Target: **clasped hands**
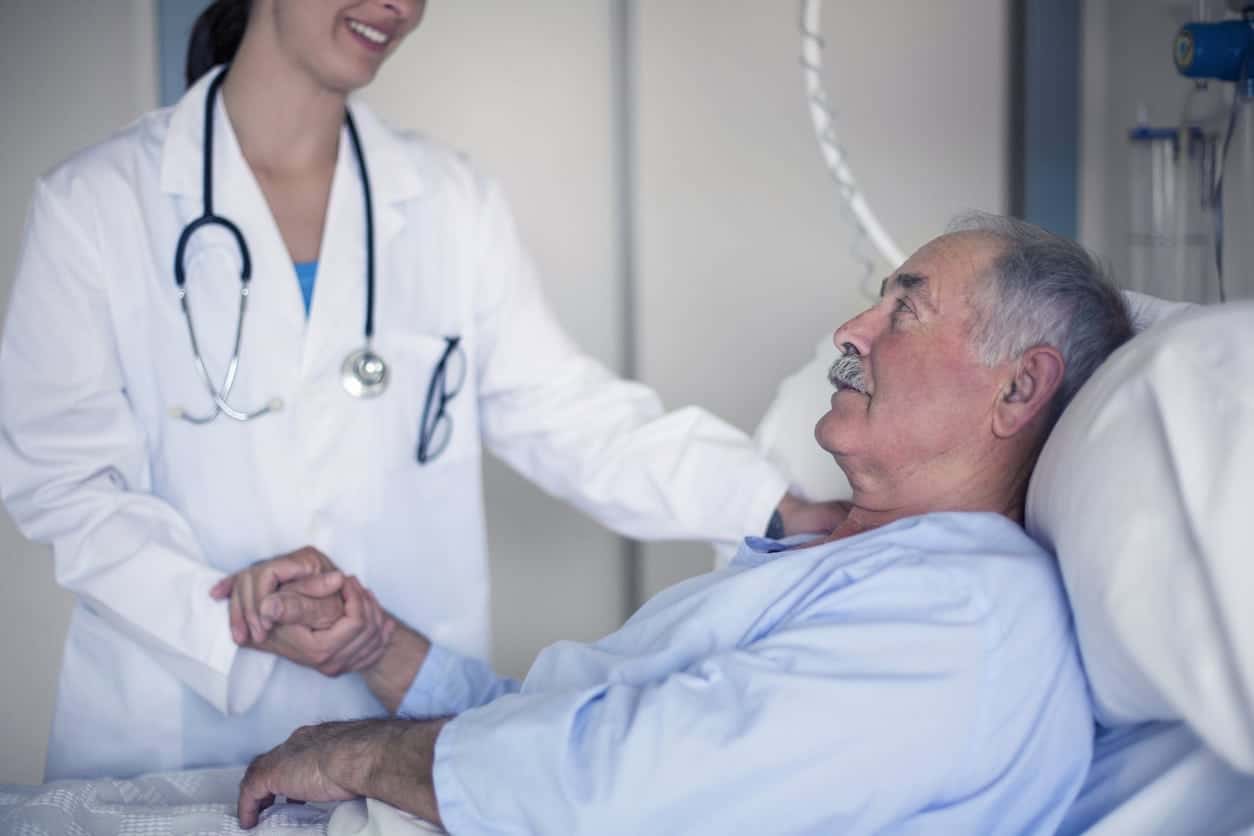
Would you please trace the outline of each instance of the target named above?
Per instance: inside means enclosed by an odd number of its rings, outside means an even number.
[[[356,577],[343,575],[324,553],[312,547],[307,547],[263,561],[219,581],[209,592],[215,600],[229,599],[230,627],[235,644],[274,653],[330,676],[368,669],[380,660],[397,625]]]
[[[331,677],[358,670],[365,675],[368,686],[389,711],[395,711],[430,646],[426,638],[390,616],[355,577],[343,575],[318,549],[307,547],[256,564],[217,583],[209,592],[216,600],[230,599],[230,625],[233,638],[239,645],[276,653]],[[431,776],[435,740],[445,720],[418,722],[393,719],[327,723],[299,728],[285,743],[254,760],[241,783],[238,812],[242,827],[252,828],[278,795],[313,801],[338,801],[360,796],[376,797],[436,824],[440,823]]]

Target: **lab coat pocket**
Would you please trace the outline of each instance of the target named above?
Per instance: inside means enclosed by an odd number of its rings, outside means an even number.
[[[328,511],[325,546],[334,549],[339,562],[361,572],[370,587],[379,588],[381,578],[414,596],[417,577],[429,586],[431,574],[444,572],[443,556],[433,566],[424,565],[428,553],[443,554],[453,548],[476,548],[483,535],[478,418],[474,383],[468,375],[457,388],[459,370],[448,365],[452,356],[447,338],[439,335],[394,333],[376,338],[375,349],[389,366],[389,385],[378,397],[349,405],[362,419],[346,424],[324,471],[352,475],[339,477],[338,500]],[[393,562],[406,567],[401,574],[414,573],[407,583],[389,573],[402,570],[384,568]],[[418,461],[421,438],[427,437],[425,461]]]
[[[374,469],[364,484],[352,490],[347,499],[355,507],[354,524],[335,527],[333,547],[338,554],[357,555],[360,579],[378,596],[384,607],[403,621],[464,652],[483,654],[487,647],[486,624],[487,581],[477,398],[467,350],[441,335],[397,334],[376,341],[377,352],[388,361],[392,374],[387,391],[373,404],[383,416],[371,461]],[[420,462],[419,447],[426,453]]]
[[[392,379],[380,405],[385,414],[384,434],[379,447],[385,458],[379,465],[387,475],[419,471],[436,472],[449,465],[479,455],[479,434],[476,398],[467,349],[460,337],[410,333],[395,335],[379,342],[381,352],[386,349]]]

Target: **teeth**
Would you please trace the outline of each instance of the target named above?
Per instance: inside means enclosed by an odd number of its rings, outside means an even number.
[[[348,23],[349,28],[372,42],[380,45],[385,44],[388,40],[388,36],[383,32],[366,24],[351,19]]]

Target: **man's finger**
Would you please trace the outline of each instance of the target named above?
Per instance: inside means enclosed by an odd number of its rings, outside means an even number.
[[[355,577],[348,577],[343,588],[345,615],[344,621],[360,621],[360,632],[343,647],[334,653],[327,663],[319,668],[324,674],[333,675],[362,668],[378,653],[382,643],[382,622],[376,617],[382,613],[377,607],[371,608],[366,590]]]
[[[354,577],[354,582],[360,592],[364,614],[368,623],[373,630],[378,631],[382,626],[382,613],[370,591],[363,586]]]
[[[330,627],[344,615],[344,604],[338,597],[312,597],[291,590],[290,586],[286,585],[277,592],[263,599],[260,610],[264,626],[301,624],[314,629],[325,629]]]
[[[370,629],[363,629],[344,646],[336,651],[318,670],[326,676],[336,676],[354,670],[354,665],[360,658],[367,658],[372,642],[375,638],[375,634]]]
[[[348,577],[342,591],[344,598],[344,616],[329,628],[314,634],[314,640],[327,655],[324,663],[318,666],[319,670],[325,674],[329,671],[340,672],[338,665],[369,638],[369,631],[364,612],[360,586],[353,577]]]
[[[269,629],[263,622],[260,610],[262,600],[279,589],[282,584],[318,573],[323,568],[316,551],[308,547],[287,555],[283,555],[264,561],[241,573],[239,583],[244,586],[244,611],[254,643],[259,644],[266,640]]]
[[[270,559],[261,566],[258,573],[259,586],[267,594],[274,591],[282,584],[322,573],[327,566],[315,550],[307,548],[295,552]]]
[[[390,640],[395,628],[395,622],[389,618],[377,632],[375,641],[368,650],[364,650],[351,669],[357,671],[363,670],[377,663],[387,650]]]
[[[307,667],[315,667],[322,659],[313,630],[301,624],[277,626],[261,649],[280,655]]]
[[[237,813],[242,829],[250,829],[257,826],[261,812],[273,805],[275,798],[274,794],[267,794],[259,796],[247,795],[242,788],[237,808]]]
[[[240,791],[237,807],[237,815],[243,828],[250,829],[258,823],[260,812],[273,804],[275,797],[268,787],[264,777],[264,769],[260,766],[261,758],[257,758],[250,766],[240,784]]]
[[[383,635],[384,626],[388,618],[372,592],[358,583],[362,594],[364,607],[374,631],[380,638],[381,644],[387,640]]]
[[[336,570],[284,583],[278,591],[264,597],[259,608],[264,626],[267,630],[277,624],[293,624],[300,623],[319,629],[326,629],[343,615],[343,605],[338,595],[344,581],[343,574]],[[324,601],[309,601],[312,599],[324,599]]]
[[[337,570],[333,570],[283,584],[279,591],[293,591],[303,595],[318,598],[328,597],[340,592],[344,583],[344,574]]]

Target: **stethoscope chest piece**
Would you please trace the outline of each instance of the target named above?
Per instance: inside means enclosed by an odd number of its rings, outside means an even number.
[[[368,347],[350,353],[344,361],[341,370],[341,382],[347,393],[356,398],[370,398],[380,395],[386,390],[389,380],[389,370],[385,361]]]

